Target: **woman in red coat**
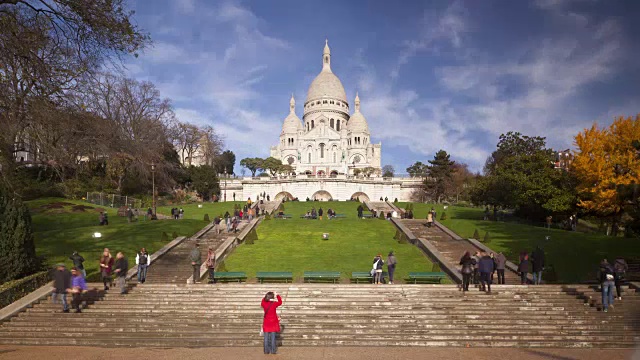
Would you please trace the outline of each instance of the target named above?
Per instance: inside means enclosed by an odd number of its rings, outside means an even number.
[[[262,329],[264,334],[264,354],[276,354],[277,350],[276,333],[280,332],[280,323],[279,318],[277,315],[276,308],[283,304],[280,295],[273,292],[268,292],[262,300],[261,305],[264,312],[264,316]]]

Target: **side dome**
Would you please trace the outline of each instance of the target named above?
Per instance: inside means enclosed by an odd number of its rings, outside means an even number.
[[[345,90],[339,78],[334,74],[333,74],[330,66],[331,58],[330,49],[326,40],[323,52],[323,66],[321,71],[312,82],[308,90],[307,97],[307,101],[323,98],[331,98],[340,100],[347,102]]]
[[[349,119],[347,125],[347,129],[351,132],[356,132],[369,133],[368,125],[366,120],[364,116],[360,111],[360,100],[358,94],[356,94],[355,103],[355,111],[353,115]]]
[[[284,120],[282,129],[282,133],[295,133],[300,130],[304,130],[303,129],[302,123],[295,113],[295,100],[292,94],[290,102],[290,112]]]

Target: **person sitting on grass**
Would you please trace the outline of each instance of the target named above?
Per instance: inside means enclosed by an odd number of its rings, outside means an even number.
[[[311,214],[310,211],[307,211],[305,215],[304,214],[305,219],[309,219],[311,218]]]

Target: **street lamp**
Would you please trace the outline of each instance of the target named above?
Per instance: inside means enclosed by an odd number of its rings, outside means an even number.
[[[151,166],[152,176],[152,200],[153,214],[154,216],[157,215],[156,210],[155,191],[155,167],[156,167],[155,163],[152,162]]]
[[[224,202],[228,201],[227,200],[226,189],[227,191],[226,187],[227,187],[226,181],[227,173],[226,167],[224,170]]]

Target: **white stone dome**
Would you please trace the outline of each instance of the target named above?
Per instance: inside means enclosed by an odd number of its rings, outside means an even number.
[[[323,67],[321,71],[312,82],[308,90],[307,97],[307,101],[323,98],[331,98],[341,100],[347,102],[345,90],[339,78],[334,74],[332,72],[330,65],[331,60],[330,49],[328,45],[328,41],[326,41],[323,53]]]
[[[364,116],[360,111],[360,100],[358,95],[356,93],[355,103],[354,101],[355,107],[355,111],[353,115],[351,115],[347,124],[347,127],[350,132],[369,133],[368,125],[366,120]]]
[[[283,133],[295,133],[300,130],[304,130],[303,129],[302,123],[295,113],[295,102],[293,94],[290,101],[290,112],[284,120],[282,130]]]
[[[329,70],[329,71],[323,70],[312,82],[308,90],[307,97],[307,101],[323,98],[329,98],[338,99],[347,102],[346,93],[342,84],[339,78]]]

